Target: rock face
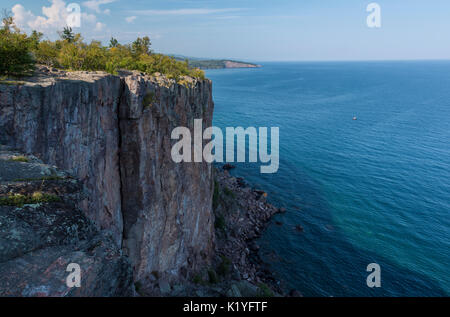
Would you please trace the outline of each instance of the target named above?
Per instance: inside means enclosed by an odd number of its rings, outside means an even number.
[[[13,153],[0,147],[0,296],[132,296],[134,292],[131,266],[111,237],[103,234],[75,206],[77,201],[84,198],[83,183],[70,178],[67,174],[47,165],[34,158],[26,158],[20,155],[24,162],[14,160]],[[80,287],[69,287],[66,282],[68,276],[67,267],[70,263],[77,263],[81,270]],[[23,204],[19,197],[35,200]],[[17,180],[13,177],[28,177]]]
[[[256,285],[263,283],[269,285],[278,293],[282,294],[283,290],[279,287],[278,283],[266,266],[258,256],[259,246],[256,241],[265,229],[270,219],[280,211],[274,206],[266,201],[267,193],[247,186],[241,179],[231,176],[227,170],[216,169],[215,177],[216,183],[214,211],[215,212],[218,229],[216,233],[217,237],[216,250],[218,255],[222,255],[229,259],[239,276],[243,279]]]
[[[118,77],[100,74],[81,74],[65,79],[53,78],[40,80],[21,86],[10,86],[0,85],[0,143],[11,146],[24,152],[34,154],[47,163],[69,171],[86,185],[90,192],[89,198],[81,203],[81,209],[102,229],[107,229],[111,231],[117,244],[120,245],[123,225],[121,208],[119,160],[118,103],[121,91],[121,81]]]
[[[211,96],[211,86],[209,81],[191,83],[190,87],[165,83],[161,83],[161,78],[148,78],[138,75],[132,75],[125,78],[125,88],[120,107],[121,155],[122,190],[124,217],[124,249],[131,258],[138,281],[146,277],[150,271],[156,273],[160,279],[174,280],[190,271],[194,271],[209,261],[213,247],[214,238],[212,209],[212,174],[211,165],[206,163],[174,163],[171,157],[171,148],[173,143],[170,138],[172,130],[177,126],[188,127],[193,135],[194,119],[203,118],[203,127],[212,126],[213,103]]]
[[[33,154],[44,162],[68,171],[87,187],[87,198],[77,202],[77,207],[102,230],[108,232],[112,239],[128,256],[133,268],[135,281],[143,281],[155,275],[170,282],[180,278],[188,277],[190,272],[209,261],[214,249],[214,217],[212,211],[212,195],[213,187],[211,167],[208,163],[174,163],[170,156],[171,147],[178,140],[171,140],[171,130],[177,126],[186,126],[193,132],[193,119],[203,119],[203,129],[211,125],[213,109],[211,82],[207,80],[199,81],[186,78],[183,86],[163,77],[150,77],[134,72],[129,72],[116,76],[98,72],[82,72],[50,74],[39,74],[22,85],[0,85],[0,143],[11,146],[28,154]]]

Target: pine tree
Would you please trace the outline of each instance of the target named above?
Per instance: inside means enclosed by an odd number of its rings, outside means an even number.
[[[75,36],[73,32],[71,27],[65,27],[60,35],[63,40],[65,40],[70,43],[74,42]]]

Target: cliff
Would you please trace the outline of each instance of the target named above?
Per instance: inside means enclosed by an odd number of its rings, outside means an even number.
[[[262,66],[255,64],[247,63],[232,61],[224,61],[225,67],[226,68],[258,68]]]
[[[131,266],[120,250],[115,244],[111,236],[100,231],[96,227],[75,205],[86,196],[82,183],[72,178],[66,173],[54,167],[44,164],[38,159],[32,156],[25,156],[4,146],[0,146],[0,296],[131,296],[135,294],[134,290]],[[81,287],[67,287],[66,278],[70,276],[66,269],[70,263],[79,263],[81,270]]]
[[[118,252],[128,256],[133,272],[134,281],[150,285],[157,278],[160,290],[167,289],[166,285],[182,279],[188,279],[197,270],[210,262],[214,249],[214,218],[212,210],[213,177],[211,165],[206,163],[174,163],[169,155],[173,142],[170,138],[172,129],[177,126],[185,126],[193,131],[193,120],[201,117],[204,127],[211,126],[213,112],[212,85],[210,81],[185,78],[183,86],[162,76],[151,77],[135,72],[124,72],[117,76],[99,72],[62,72],[41,67],[35,77],[18,84],[0,84],[0,143],[21,151],[26,155],[34,155],[45,163],[67,171],[86,187],[86,197],[73,203],[103,234],[110,236]],[[4,258],[0,260],[0,271],[4,268],[11,259]],[[15,257],[24,257],[27,251],[18,251]]]
[[[189,57],[178,55],[173,55],[174,58],[179,61],[184,61],[188,60],[188,62],[191,67],[203,69],[215,69],[236,68],[259,68],[262,66],[257,64],[239,61],[222,59],[205,59]]]

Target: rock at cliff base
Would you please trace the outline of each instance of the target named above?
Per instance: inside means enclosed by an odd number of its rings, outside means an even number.
[[[21,155],[22,160],[15,160],[10,157],[18,157],[17,153],[6,151],[4,147],[0,147],[0,296],[129,296],[133,294],[131,267],[109,235],[99,232],[92,222],[88,219],[75,207],[76,201],[84,199],[83,185],[78,181],[67,176],[65,172],[44,164],[35,158]],[[65,281],[70,273],[66,271],[70,263],[77,263],[81,268],[80,287],[70,287]],[[48,171],[53,171],[53,176],[48,176]],[[9,172],[4,171],[7,167]]]

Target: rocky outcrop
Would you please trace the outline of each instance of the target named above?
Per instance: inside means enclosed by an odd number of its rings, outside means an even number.
[[[264,285],[263,289],[269,286],[278,293],[282,294],[283,292],[277,280],[273,277],[271,273],[258,256],[259,246],[256,240],[263,232],[268,224],[269,220],[281,210],[266,201],[268,194],[261,190],[253,189],[241,178],[231,176],[227,170],[223,170],[215,169],[214,209],[216,220],[216,237],[217,235],[216,252],[217,256],[228,259],[232,265],[235,272],[233,275],[236,280],[242,279],[256,286]]]
[[[68,171],[87,187],[87,197],[76,202],[77,207],[101,230],[108,233],[117,246],[122,248],[132,264],[135,281],[166,286],[175,280],[186,278],[196,269],[209,261],[214,250],[214,240],[212,204],[212,180],[211,165],[204,163],[174,163],[170,156],[171,145],[176,141],[171,140],[171,130],[177,126],[185,126],[193,130],[193,119],[203,119],[204,127],[211,126],[213,107],[210,81],[185,78],[181,85],[162,76],[151,77],[135,72],[123,72],[119,77],[100,72],[77,72],[69,73],[41,68],[36,76],[19,85],[0,85],[0,143],[11,146],[28,154],[33,154],[44,162]]]
[[[100,228],[110,230],[116,242],[120,246],[123,228],[120,189],[118,110],[122,84],[119,77],[98,73],[85,73],[78,72],[49,75],[42,74],[23,85],[0,85],[0,144],[9,145],[26,153],[34,154],[47,163],[69,171],[85,184],[90,193],[86,200],[80,202],[80,207]]]
[[[225,68],[258,68],[262,66],[254,64],[240,62],[232,61],[226,61],[224,62]]]
[[[76,208],[76,203],[85,197],[82,183],[72,178],[67,174],[51,166],[46,165],[37,159],[9,151],[0,145],[0,296],[132,296],[134,292],[131,266],[111,237],[100,232],[91,221],[86,218],[80,210]],[[66,280],[70,273],[66,270],[70,263],[78,264],[81,270],[79,288],[67,284]]]
[[[177,279],[180,276],[187,278],[187,273],[195,271],[209,262],[214,245],[213,216],[211,208],[212,204],[212,175],[211,164],[204,163],[175,163],[171,157],[171,133],[174,128],[180,126],[189,128],[193,134],[194,119],[203,118],[203,127],[208,127],[212,125],[213,104],[211,94],[211,85],[209,81],[192,81],[185,86],[172,84],[160,77],[150,78],[135,74],[125,78],[125,88],[120,107],[121,154],[122,192],[124,216],[124,249],[131,259],[138,280],[148,277],[152,278],[156,275],[161,283]],[[154,272],[150,277],[147,272]]]

